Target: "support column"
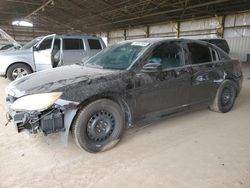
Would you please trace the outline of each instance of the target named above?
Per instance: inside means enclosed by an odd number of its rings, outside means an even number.
[[[110,36],[109,31],[107,31],[107,44],[109,44]]]
[[[177,38],[181,37],[180,36],[180,22],[178,20],[177,24],[176,33]]]
[[[124,31],[124,40],[127,40],[127,33],[125,28]]]
[[[223,15],[222,17],[221,30],[221,37],[224,38],[225,22],[225,17],[227,16]]]
[[[149,34],[150,36],[149,31],[149,25],[147,25],[146,28],[146,38],[149,38]]]

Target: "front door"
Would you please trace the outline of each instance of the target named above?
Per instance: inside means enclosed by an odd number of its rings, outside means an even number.
[[[135,97],[136,101],[135,114],[136,117],[142,117],[146,115],[157,113],[162,116],[163,115],[175,112],[183,108],[188,103],[191,81],[191,77],[189,68],[185,66],[185,59],[181,43],[173,42],[168,42],[161,44],[154,49],[149,57],[144,63],[157,63],[162,65],[162,71],[156,72],[149,72],[145,73],[142,69],[136,76],[137,84]]]
[[[52,51],[55,38],[56,35],[54,33],[53,35],[49,35],[43,38],[33,50],[35,66],[36,66],[36,71],[46,70],[47,69],[52,68]]]

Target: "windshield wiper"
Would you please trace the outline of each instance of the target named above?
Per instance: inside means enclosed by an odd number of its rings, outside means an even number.
[[[103,69],[104,67],[103,66],[94,64],[95,65],[91,64],[82,64],[85,66],[94,68],[98,68]]]

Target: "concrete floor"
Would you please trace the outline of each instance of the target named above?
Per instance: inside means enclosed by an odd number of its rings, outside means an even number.
[[[250,80],[250,68],[245,68],[245,77],[243,89],[231,112],[224,114],[212,112],[207,109],[170,118],[144,127],[127,130],[120,144],[112,150],[98,154],[90,154],[79,149],[70,137],[69,147],[60,146],[57,135],[50,135],[46,137],[42,135],[31,136],[24,133],[18,134],[12,124],[4,128],[6,110],[4,89],[8,82],[4,79],[0,79],[0,181],[0,187],[105,187],[143,187],[192,188],[250,188]]]

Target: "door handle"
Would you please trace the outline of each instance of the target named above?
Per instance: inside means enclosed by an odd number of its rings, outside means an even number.
[[[177,78],[180,74],[180,71],[178,70],[179,71],[175,71],[175,74]]]

